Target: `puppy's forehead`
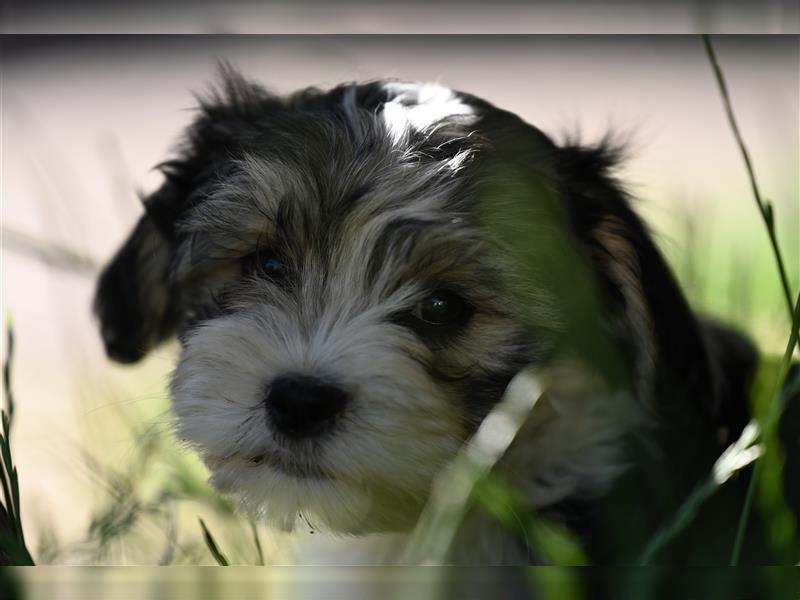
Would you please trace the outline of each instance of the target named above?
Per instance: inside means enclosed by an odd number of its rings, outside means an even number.
[[[281,237],[293,246],[309,247],[312,240],[337,240],[336,248],[344,249],[341,240],[357,239],[362,247],[385,239],[393,225],[416,230],[445,225],[449,230],[463,215],[470,180],[463,173],[478,150],[478,140],[470,128],[476,117],[471,107],[450,89],[434,84],[381,83],[381,100],[376,103],[360,85],[329,92],[322,103],[296,104],[294,109],[273,114],[239,155],[231,158],[219,179],[208,189],[201,190],[199,199],[180,225],[184,233],[205,234],[212,246],[247,249],[261,239]]]

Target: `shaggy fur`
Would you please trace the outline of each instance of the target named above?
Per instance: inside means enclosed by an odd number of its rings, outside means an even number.
[[[222,89],[201,100],[200,110],[173,159],[161,165],[166,182],[145,201],[145,215],[101,277],[95,306],[110,357],[133,363],[161,341],[177,334],[183,349],[170,386],[179,436],[203,456],[216,489],[236,496],[246,510],[290,530],[300,516],[314,525],[349,534],[409,530],[426,502],[432,480],[474,432],[516,373],[528,365],[540,372],[548,390],[497,469],[523,492],[533,508],[575,528],[595,561],[626,561],[707,471],[724,443],[744,426],[744,383],[721,394],[722,366],[746,374],[755,357],[745,341],[737,354],[711,353],[708,339],[717,335],[694,318],[662,258],[611,172],[617,155],[607,143],[593,148],[556,144],[530,124],[477,98],[436,85],[377,82],[277,97],[227,69]],[[321,432],[299,436],[278,426],[292,406],[275,409],[277,383],[289,377],[346,400]],[[537,553],[499,525],[475,513],[453,561],[489,563],[537,561]],[[626,517],[640,529],[621,537],[610,534],[598,520],[609,500],[622,494],[638,502]],[[424,316],[450,310],[439,324]]]

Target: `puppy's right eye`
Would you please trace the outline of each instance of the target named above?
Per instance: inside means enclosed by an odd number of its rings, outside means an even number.
[[[419,301],[412,311],[412,315],[425,325],[439,328],[443,327],[463,325],[471,317],[472,307],[466,301],[454,293],[446,290],[438,290]]]
[[[266,251],[260,251],[247,256],[242,263],[242,272],[246,275],[256,275],[266,277],[270,279],[278,281],[284,278],[286,273],[286,267],[284,263],[275,253]]]
[[[273,256],[263,259],[259,264],[259,267],[264,274],[271,277],[278,277],[282,276],[284,269],[283,261]]]

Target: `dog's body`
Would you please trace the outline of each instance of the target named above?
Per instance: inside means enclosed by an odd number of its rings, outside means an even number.
[[[109,356],[126,363],[137,360],[162,339],[178,334],[183,350],[171,387],[179,434],[202,454],[217,489],[235,494],[249,511],[290,529],[298,518],[347,535],[410,530],[427,500],[432,480],[471,436],[517,373],[531,366],[547,389],[496,471],[523,492],[534,510],[565,522],[580,535],[595,562],[629,561],[710,469],[719,452],[738,435],[747,421],[746,388],[756,357],[750,345],[725,329],[697,321],[624,192],[610,175],[616,157],[608,147],[559,146],[531,126],[477,98],[438,86],[375,82],[278,98],[228,71],[223,92],[205,101],[176,158],[163,165],[166,183],[145,201],[146,214],[101,278],[96,304]],[[455,562],[515,563],[541,560],[536,551],[476,509],[464,526],[451,558]],[[690,538],[676,552],[687,561]],[[617,532],[609,529],[620,516],[627,524]]]

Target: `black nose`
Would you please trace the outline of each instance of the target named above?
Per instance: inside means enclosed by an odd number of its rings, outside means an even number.
[[[304,437],[319,434],[328,427],[342,410],[347,402],[348,394],[339,388],[310,377],[293,375],[276,378],[268,387],[265,399],[266,410],[275,428],[285,434],[295,437]]]

